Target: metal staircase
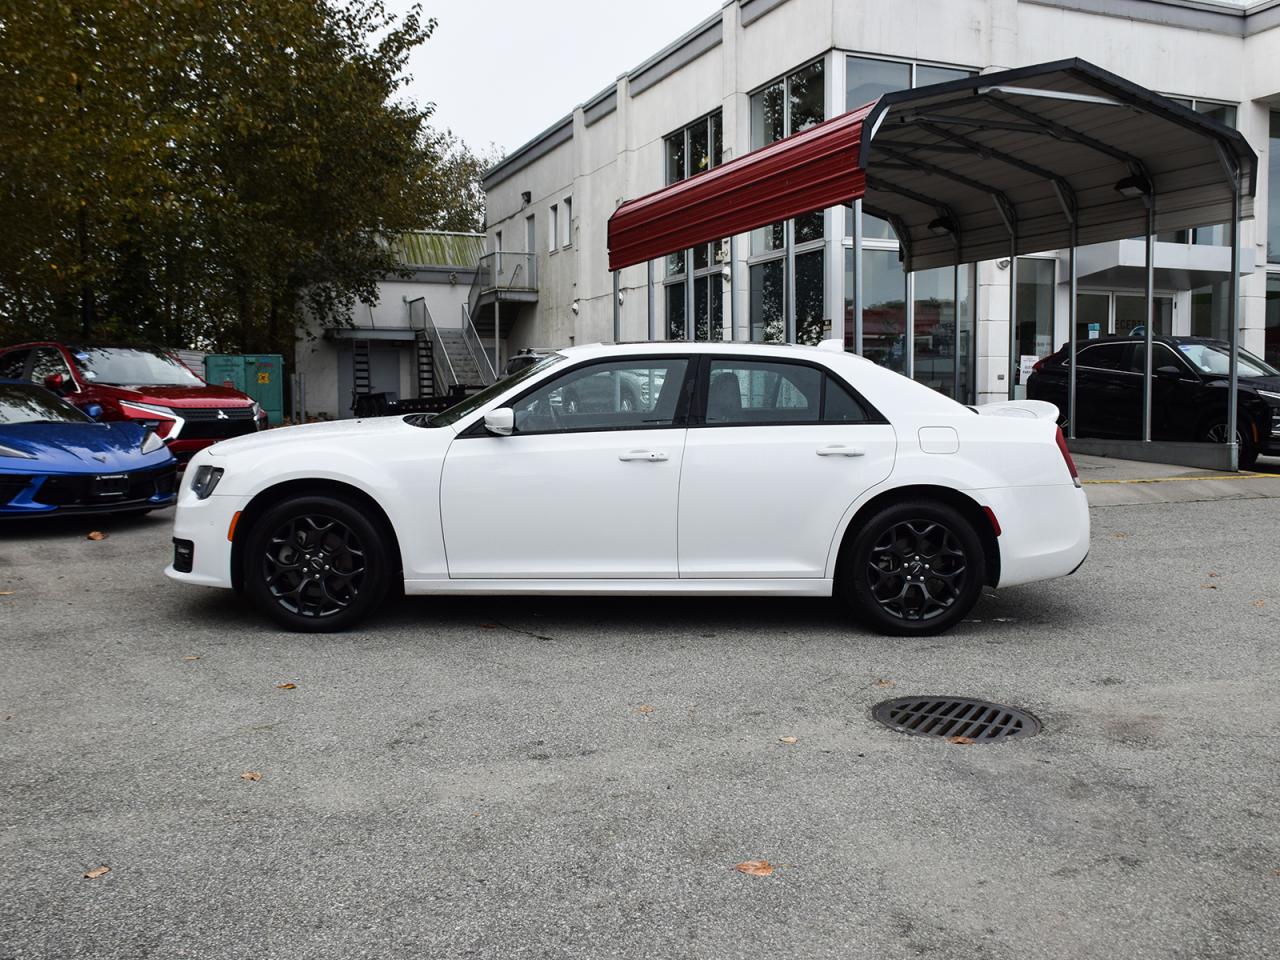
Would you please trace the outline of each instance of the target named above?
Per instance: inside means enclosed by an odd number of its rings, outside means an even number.
[[[448,396],[474,392],[496,382],[494,369],[463,306],[462,325],[456,328],[437,328],[424,299],[418,298],[407,302],[410,325],[414,332],[417,351],[419,398]]]
[[[353,387],[356,397],[368,395],[371,391],[370,350],[370,341],[366,339],[357,339],[352,341],[353,367]]]

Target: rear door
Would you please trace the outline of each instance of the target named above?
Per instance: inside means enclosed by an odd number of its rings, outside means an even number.
[[[680,490],[679,565],[681,578],[823,578],[833,537],[846,510],[865,490],[889,476],[897,449],[894,429],[846,384],[817,364],[761,358],[703,357],[695,405],[686,442]]]

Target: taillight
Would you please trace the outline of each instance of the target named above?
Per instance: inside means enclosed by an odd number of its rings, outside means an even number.
[[[1056,430],[1056,443],[1064,460],[1074,484],[1077,488],[1081,487],[1081,483],[1076,466],[1067,445],[1066,440],[1061,428],[1059,426]]]
[[[1039,373],[1050,358],[1046,357],[1038,360],[1033,364],[1031,373]]]

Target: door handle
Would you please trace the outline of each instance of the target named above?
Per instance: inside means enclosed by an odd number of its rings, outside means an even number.
[[[817,455],[826,457],[830,456],[859,457],[864,455],[865,451],[861,448],[838,444],[819,447],[816,451]]]
[[[667,453],[645,450],[634,450],[619,455],[619,460],[625,462],[637,461],[646,462],[660,462],[669,460]]]

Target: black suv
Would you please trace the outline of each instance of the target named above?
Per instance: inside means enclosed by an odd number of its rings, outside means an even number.
[[[1163,440],[1224,442],[1226,438],[1229,358],[1229,344],[1208,337],[1153,337],[1152,437]],[[1145,343],[1142,337],[1110,337],[1077,344],[1077,409],[1076,432],[1078,436],[1135,439],[1141,436]],[[1238,371],[1238,421],[1239,465],[1244,470],[1254,465],[1259,454],[1280,455],[1280,371],[1246,351],[1240,349]],[[1036,364],[1027,382],[1027,398],[1048,401],[1058,405],[1064,425],[1066,420],[1069,349],[1067,345]]]

